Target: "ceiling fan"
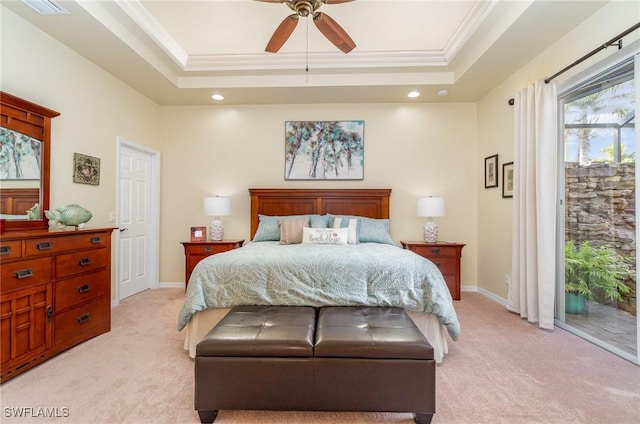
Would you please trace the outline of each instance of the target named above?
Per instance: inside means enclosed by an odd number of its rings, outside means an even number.
[[[338,23],[325,13],[316,11],[324,4],[337,4],[349,2],[355,0],[256,0],[271,3],[285,3],[289,8],[295,12],[284,19],[276,29],[266,47],[265,51],[275,53],[281,48],[288,39],[296,27],[300,17],[307,17],[312,16],[314,24],[326,38],[343,52],[348,53],[357,46],[347,33]]]

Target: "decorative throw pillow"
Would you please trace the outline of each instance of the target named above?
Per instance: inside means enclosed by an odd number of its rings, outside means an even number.
[[[303,236],[302,243],[315,244],[323,244],[346,245],[348,240],[348,228],[315,228],[303,227]]]
[[[315,215],[310,215],[310,227],[315,228],[326,228],[330,227],[329,223],[330,219],[330,215],[326,214],[325,215],[313,214]]]
[[[395,245],[390,235],[390,219],[384,219],[360,218],[359,221],[358,236],[359,242],[373,242],[385,244]]]
[[[252,241],[280,241],[280,230],[278,222],[279,220],[298,219],[308,217],[308,215],[275,216],[264,215],[258,214],[259,222],[258,227]]]
[[[334,223],[336,219],[340,218],[345,219],[358,219],[357,230],[357,238],[359,243],[372,242],[395,245],[390,235],[390,219],[377,219],[358,216],[330,215]],[[332,223],[330,226],[335,226]],[[344,226],[344,223],[340,225]]]
[[[333,223],[333,228],[348,228],[348,244],[358,244],[358,232],[357,234],[358,226],[358,219],[354,218],[349,218],[335,217]]]
[[[302,242],[303,232],[303,228],[309,226],[309,217],[305,217],[300,219],[282,219],[278,221],[280,229],[280,244],[298,244]]]

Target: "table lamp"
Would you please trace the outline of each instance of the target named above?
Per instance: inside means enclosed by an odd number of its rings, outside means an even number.
[[[203,206],[204,215],[209,216],[213,216],[214,220],[210,222],[209,231],[209,239],[216,241],[222,240],[224,231],[222,222],[218,217],[230,215],[230,198],[226,197],[214,196],[216,197],[208,197],[204,198],[204,208]]]
[[[424,227],[423,234],[425,242],[432,243],[436,242],[438,238],[438,229],[436,223],[431,218],[445,216],[445,204],[443,198],[435,197],[428,197],[418,198],[417,203],[417,216],[422,217],[428,217]]]

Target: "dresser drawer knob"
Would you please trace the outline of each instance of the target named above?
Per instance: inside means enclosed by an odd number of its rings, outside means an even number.
[[[432,254],[440,254],[440,249],[438,248],[434,248],[431,250]]]
[[[80,266],[86,266],[90,264],[91,262],[91,258],[87,257],[83,258],[81,258],[78,262]]]
[[[53,313],[53,311],[52,306],[48,306],[46,311],[47,321],[50,322],[52,321]]]
[[[210,252],[214,249],[211,248],[213,247],[207,246],[205,247],[204,248],[204,252]]]
[[[95,244],[99,244],[101,241],[101,237],[97,236],[93,237],[91,237],[90,242],[90,243]]]
[[[37,242],[36,245],[37,249],[42,251],[43,250],[49,250],[51,249],[53,245],[52,242],[48,241],[46,242]]]
[[[11,250],[11,246],[0,246],[0,254],[2,255],[6,255],[10,254]]]
[[[85,314],[77,318],[77,322],[80,324],[82,324],[90,320],[90,314],[88,313]]]
[[[89,291],[90,291],[90,285],[88,284],[84,284],[84,285],[77,287],[77,292],[83,294],[81,293],[85,293]]]
[[[18,279],[22,279],[32,277],[33,275],[33,270],[32,268],[28,268],[26,269],[18,270],[14,272],[14,276]]]

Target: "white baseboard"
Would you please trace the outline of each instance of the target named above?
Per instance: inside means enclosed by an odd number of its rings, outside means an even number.
[[[183,288],[185,287],[185,283],[183,282],[160,282],[158,286],[158,288]]]
[[[492,300],[506,307],[507,300],[491,292],[476,285],[461,285],[461,292],[475,292],[479,293]]]

